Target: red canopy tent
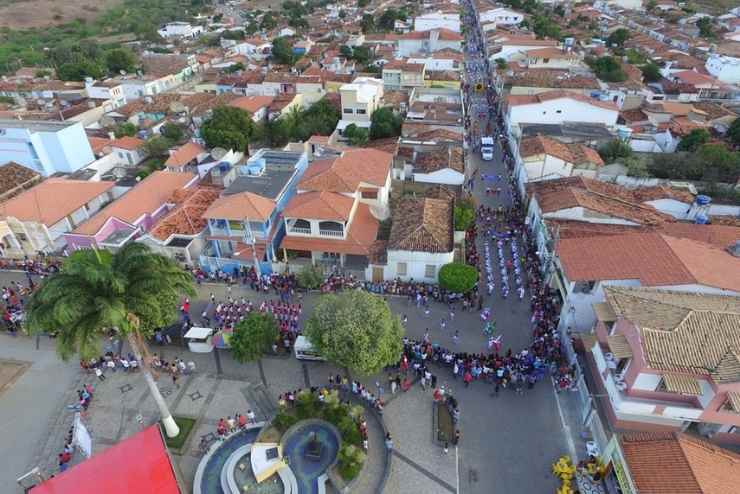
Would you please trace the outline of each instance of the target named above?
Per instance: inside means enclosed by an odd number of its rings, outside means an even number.
[[[95,455],[79,464],[31,489],[30,494],[157,494],[182,494],[177,482],[159,427],[155,424],[140,432]]]

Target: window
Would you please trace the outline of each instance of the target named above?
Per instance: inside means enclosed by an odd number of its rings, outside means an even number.
[[[364,109],[357,109],[356,112],[358,114],[362,114],[362,115],[366,114],[366,110]]]
[[[378,195],[378,194],[377,190],[374,190],[370,191],[362,191],[360,196],[364,199],[377,199]]]
[[[436,266],[434,265],[426,265],[425,268],[425,277],[428,278],[432,278],[436,277]]]
[[[244,230],[244,227],[242,222],[238,220],[229,220],[228,222],[229,228],[230,230],[235,231],[240,231]]]
[[[661,377],[660,381],[659,382],[655,391],[660,392],[671,392],[669,391],[668,391],[664,378]]]
[[[562,114],[562,110],[557,110],[556,113],[558,114]]]
[[[407,272],[407,263],[403,262],[399,262],[398,264],[397,262],[397,275],[400,276],[406,276]]]
[[[548,58],[544,58],[543,61],[543,63],[547,64],[548,62],[549,64],[550,59]]]
[[[343,113],[348,114],[353,114],[353,112],[352,108],[344,108],[343,111]]]

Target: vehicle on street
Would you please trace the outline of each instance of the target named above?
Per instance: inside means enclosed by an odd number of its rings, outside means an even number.
[[[489,136],[481,137],[481,156],[483,160],[488,161],[493,160],[494,144],[493,137]]]
[[[305,336],[301,335],[296,338],[294,346],[295,355],[296,359],[303,360],[308,360],[323,361],[325,360],[315,349],[309,340]]]

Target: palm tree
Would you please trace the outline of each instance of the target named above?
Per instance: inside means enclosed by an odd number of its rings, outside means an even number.
[[[195,295],[191,276],[167,257],[152,253],[146,245],[134,242],[128,244],[114,254],[107,251],[79,250],[66,259],[61,270],[44,281],[32,296],[27,306],[27,325],[31,332],[57,331],[57,352],[65,360],[77,353],[84,358],[100,355],[101,336],[112,329],[127,338],[136,357],[140,361],[146,382],[158,407],[168,436],[173,438],[179,434],[179,430],[154,380],[151,370],[151,359],[144,340],[157,328],[163,327],[176,320],[178,303],[182,295]]]

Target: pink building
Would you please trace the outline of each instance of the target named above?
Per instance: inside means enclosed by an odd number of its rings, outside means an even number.
[[[95,246],[101,248],[119,248],[143,232],[147,232],[157,221],[171,210],[175,205],[171,198],[176,191],[194,186],[199,178],[191,173],[176,173],[164,171],[156,171],[147,177],[129,191],[93,216],[70,233],[64,234],[69,251]]]
[[[594,338],[584,338],[587,359],[598,388],[593,391],[608,398],[608,415],[613,429],[624,428],[690,430],[721,442],[740,444],[740,297],[691,293],[641,288],[609,286],[604,288],[605,302],[593,304],[598,320],[594,329]]]

